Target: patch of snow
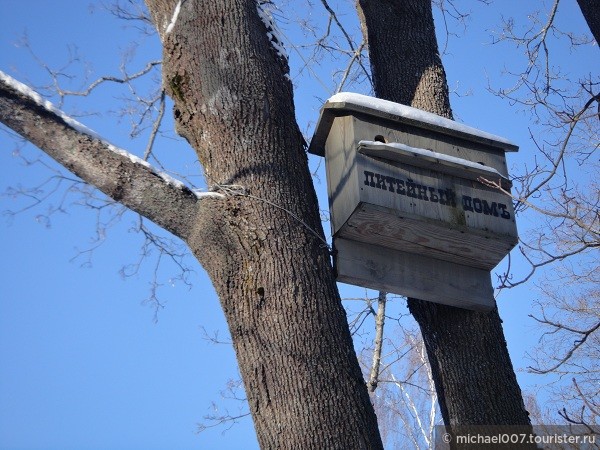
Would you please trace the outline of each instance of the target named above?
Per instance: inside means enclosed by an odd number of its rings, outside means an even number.
[[[113,145],[94,131],[79,122],[54,106],[50,101],[46,100],[38,93],[26,85],[16,80],[0,70],[0,79],[2,81],[33,101],[40,106],[59,117],[70,127],[79,132],[101,141],[111,151],[147,168],[153,173],[157,175],[170,185],[180,189],[186,186],[184,183],[159,170],[143,159],[123,149]]]
[[[50,101],[46,100],[38,93],[26,85],[11,77],[2,71],[0,71],[0,79],[5,83],[47,110],[48,111],[58,116],[66,123],[77,131],[98,139],[102,138],[95,132],[87,127],[66,114],[62,111],[54,106]]]
[[[205,191],[197,189],[194,189],[193,192],[196,196],[198,198],[206,198],[208,197],[217,198],[221,199],[226,197],[224,194],[216,192],[210,191]]]
[[[267,35],[278,56],[286,60],[289,60],[287,52],[284,46],[282,38],[283,34],[277,25],[274,19],[270,7],[269,9],[270,2],[262,0],[256,0],[257,9],[259,16],[267,29]]]
[[[355,105],[377,110],[389,114],[427,123],[434,126],[498,142],[506,145],[510,147],[517,145],[506,139],[457,122],[437,115],[408,106],[389,101],[355,93],[341,92],[328,99],[328,103],[340,103],[344,102]]]
[[[180,12],[182,1],[180,0],[177,4],[170,22],[166,28],[166,34],[170,34],[173,29],[177,21]]]

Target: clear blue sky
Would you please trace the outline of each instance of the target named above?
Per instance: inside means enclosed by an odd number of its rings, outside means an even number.
[[[148,297],[153,268],[149,259],[136,276],[125,279],[118,274],[123,265],[137,261],[141,238],[129,230],[136,219],[131,213],[109,232],[104,244],[95,251],[90,264],[77,254],[90,246],[96,229],[94,212],[76,205],[50,217],[50,224],[43,218],[50,204],[57,205],[64,194],[60,191],[43,204],[12,217],[3,213],[0,223],[0,449],[249,449],[258,448],[249,417],[228,431],[218,428],[195,434],[196,428],[206,414],[213,414],[212,401],[237,415],[238,402],[220,398],[228,380],[238,378],[232,347],[206,342],[202,328],[226,338],[226,326],[217,299],[205,273],[191,257],[187,262],[194,270],[191,289],[178,281],[172,286],[166,281],[177,271],[166,265],[160,275],[165,284],[159,292],[166,305],[154,324],[152,308],[140,304]],[[145,60],[161,58],[157,36],[143,38],[89,1],[63,0],[59,2],[0,0],[0,69],[26,83],[47,84],[47,74],[24,48],[14,45],[26,34],[39,59],[58,69],[77,46],[79,54],[92,63],[90,80],[102,74],[117,74],[122,56],[135,40],[138,49],[132,66],[140,68]],[[490,29],[499,27],[499,16],[525,16],[528,2],[509,1],[490,6],[474,5],[473,17],[462,37],[452,39],[445,60],[450,86],[469,96],[454,96],[452,100],[457,120],[508,138],[521,146],[521,154],[510,156],[509,164],[523,164],[533,153],[528,137],[528,118],[486,92],[487,77],[495,83],[504,65],[514,64],[522,55],[504,46],[490,46]],[[499,305],[515,367],[524,367],[523,353],[536,341],[533,325],[526,317],[537,292],[527,288],[501,294]],[[140,154],[145,144],[144,140],[128,141],[128,122],[106,112],[114,102],[109,90],[89,100],[67,104],[68,112],[104,111],[103,115],[88,115],[78,119],[120,146]],[[294,82],[298,85],[297,114],[303,131],[316,122],[320,100],[331,96],[330,66],[315,67],[319,80],[307,80],[297,75],[300,63],[295,52],[291,52]],[[15,143],[9,134],[0,130],[0,193],[12,188],[37,186],[52,174],[40,164],[27,167],[14,155]],[[166,147],[177,170],[194,170],[193,152],[183,143],[164,138],[160,145]],[[584,27],[574,0],[563,1],[561,21],[575,32]],[[3,194],[0,198],[0,212],[20,210],[29,202]],[[592,71],[591,59],[561,51],[562,64],[589,64]],[[41,152],[30,146],[21,153],[34,160]],[[322,200],[326,194],[324,179],[316,183]],[[352,296],[358,291],[343,287],[343,295]],[[532,224],[519,222],[521,233]],[[523,384],[535,382],[523,376]]]

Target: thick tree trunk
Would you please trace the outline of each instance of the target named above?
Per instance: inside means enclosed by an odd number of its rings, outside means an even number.
[[[509,356],[497,309],[487,313],[475,312],[409,298],[409,309],[419,324],[431,366],[443,418],[446,425],[530,425],[529,419]],[[430,0],[375,1],[359,0],[366,25],[375,90],[378,97],[413,106],[452,119],[446,78],[437,47]]]
[[[361,0],[356,3],[363,23],[363,34],[366,30],[375,93],[380,98],[411,106],[452,119],[445,73],[439,55],[431,11],[431,2],[416,0],[384,0],[372,1]]]
[[[287,75],[287,61],[269,41],[266,25],[259,15],[256,1],[240,0],[181,1],[178,15],[175,0],[147,0],[148,5],[163,41],[163,83],[175,102],[175,116],[179,133],[185,137],[196,151],[205,171],[209,184],[225,193],[238,189],[198,221],[188,243],[212,279],[227,319],[260,445],[265,449],[371,449],[382,448],[375,416],[354,350],[345,315],[332,273],[329,252],[325,243],[302,137],[295,120],[291,83]]]

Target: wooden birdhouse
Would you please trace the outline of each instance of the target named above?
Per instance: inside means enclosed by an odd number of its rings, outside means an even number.
[[[504,152],[517,151],[518,147],[504,139],[414,108],[357,94],[341,93],[330,98],[323,108],[308,152],[325,157],[335,265],[338,281],[464,308],[486,310],[494,306],[490,272],[517,243],[517,231],[511,197],[485,181],[496,183],[508,192],[510,185]]]

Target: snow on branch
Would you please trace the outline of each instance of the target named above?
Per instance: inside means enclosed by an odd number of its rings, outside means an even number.
[[[0,70],[0,80],[17,91],[48,111],[58,116],[67,124],[76,130],[95,138],[101,139],[98,134],[84,125],[72,118],[62,111],[54,106],[50,101],[46,100],[38,93],[26,85],[22,83]]]
[[[277,25],[272,13],[272,8],[273,2],[269,0],[256,0],[258,15],[267,28],[267,35],[278,56],[287,61],[289,60],[288,55],[283,43],[283,34]]]
[[[176,23],[181,9],[182,1],[180,0],[177,4],[170,22],[166,28],[166,34],[167,34],[171,33]]]
[[[44,99],[39,93],[0,70],[0,80],[51,113],[61,118],[68,126],[81,133],[87,135],[104,143],[109,150],[127,158],[133,162],[141,165],[147,168],[153,173],[161,178],[170,185],[180,189],[184,188],[185,184],[181,181],[174,178],[168,174],[159,170],[146,161],[131,153],[110,143],[96,132],[79,122],[56,107],[49,101]]]
[[[30,88],[0,71],[0,122],[7,126],[39,148],[68,170],[109,197],[181,238],[185,240],[193,228],[192,224],[205,203],[197,200],[210,197],[223,199],[226,195],[218,192],[202,193],[195,192],[177,180],[151,166],[148,162],[122,149],[110,144],[95,132],[66,114]]]

